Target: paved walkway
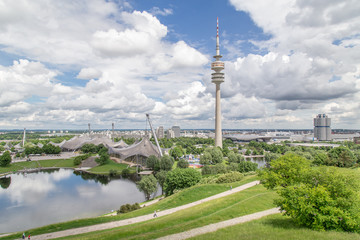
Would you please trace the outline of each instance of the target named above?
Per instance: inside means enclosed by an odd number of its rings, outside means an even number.
[[[89,226],[56,232],[34,236],[30,239],[37,240],[41,240],[57,238],[74,235],[97,231],[114,228],[141,222],[153,219],[153,214],[145,215],[128,219],[122,220],[106,223]],[[207,198],[203,199],[187,204],[177,207],[157,212],[157,217],[168,215],[184,209],[186,209],[200,204],[206,202],[226,196],[241,191],[259,184],[259,181],[254,181],[243,185]]]
[[[279,209],[277,208],[273,208],[267,210],[235,218],[221,222],[216,223],[197,228],[187,231],[159,238],[157,239],[160,240],[181,240],[190,238],[199,235],[205,234],[210,232],[214,232],[222,228],[224,228],[238,224],[258,219],[271,214],[280,213]]]

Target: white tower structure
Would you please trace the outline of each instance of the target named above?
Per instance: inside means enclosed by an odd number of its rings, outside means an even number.
[[[224,70],[224,63],[219,59],[223,56],[220,55],[219,44],[219,30],[218,17],[217,19],[217,26],[216,47],[216,55],[214,56],[215,60],[211,65],[211,69],[216,72],[212,74],[212,83],[216,84],[216,97],[215,118],[215,147],[221,147],[222,149],[222,136],[221,117],[221,104],[220,85],[223,81],[224,83],[224,73],[221,73],[222,70]]]
[[[331,133],[331,118],[327,118],[329,117],[325,114],[318,114],[316,118],[314,118],[314,138],[315,138],[319,141],[327,141],[332,140]]]

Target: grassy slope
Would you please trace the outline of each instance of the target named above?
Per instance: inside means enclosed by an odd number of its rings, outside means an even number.
[[[58,231],[90,225],[130,218],[143,215],[152,213],[156,210],[163,210],[183,205],[192,202],[229,190],[230,184],[209,184],[205,185],[197,185],[187,189],[185,189],[150,206],[140,209],[136,211],[111,217],[103,217],[83,219],[60,223],[46,226],[34,229],[28,230],[25,232],[30,232],[34,235]],[[234,187],[236,187],[255,180],[257,179],[257,176],[246,176],[243,180],[236,183],[231,184]],[[0,239],[13,239],[17,237],[23,233],[21,232]]]
[[[268,209],[274,207],[273,200],[276,196],[275,192],[266,190],[261,184],[246,190],[221,198],[213,200],[163,217],[161,215],[161,210],[158,214],[160,217],[146,222],[131,225],[98,232],[94,232],[66,238],[67,239],[152,239],[167,235],[185,231],[198,227],[222,221]]]
[[[254,240],[262,239],[271,240],[285,239],[298,240],[338,240],[340,239],[345,240],[356,240],[360,239],[360,234],[329,231],[317,231],[296,225],[291,218],[283,216],[280,214],[274,214],[276,215],[271,215],[258,220],[236,225],[219,230],[215,232],[198,236],[190,239],[197,240],[220,239],[231,239]]]

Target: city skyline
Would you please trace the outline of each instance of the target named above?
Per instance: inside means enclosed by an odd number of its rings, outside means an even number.
[[[214,129],[215,87],[211,82],[211,63],[215,48],[216,33],[215,29],[216,17],[220,19],[220,37],[226,80],[221,86],[222,129],[312,129],[313,117],[322,112],[332,118],[332,128],[358,129],[360,125],[360,31],[360,4],[354,1],[340,2],[325,2],[317,5],[310,1],[251,1],[239,0],[221,1],[211,0],[185,1],[108,1],[102,0],[80,1],[54,1],[42,0],[17,2],[9,0],[0,0],[0,118],[0,129],[84,129],[89,122],[94,129],[109,128],[113,122],[118,129],[143,129],[146,125],[146,113],[150,114],[155,127],[178,125],[183,129]]]

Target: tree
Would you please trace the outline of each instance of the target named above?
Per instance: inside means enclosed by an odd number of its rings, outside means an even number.
[[[173,159],[172,158],[172,157],[164,155],[165,156],[161,157],[160,162],[160,170],[170,171],[171,170],[174,163]]]
[[[156,156],[152,155],[151,156],[150,155],[146,161],[146,166],[149,168],[155,170],[153,171],[158,171],[160,169],[160,165],[159,160]]]
[[[238,168],[239,172],[243,173],[252,171],[256,171],[258,166],[258,164],[250,161],[241,161],[238,166]]]
[[[1,167],[5,167],[9,165],[10,164],[12,159],[9,151],[5,151],[7,152],[4,152],[2,156],[0,156],[0,165]]]
[[[174,190],[177,190],[189,187],[194,185],[199,182],[201,178],[201,174],[197,170],[190,168],[183,169],[181,168],[176,168],[176,169],[167,173],[166,179],[164,184],[164,188],[166,195],[170,195],[173,194]]]
[[[148,175],[150,176],[145,176],[141,178],[141,179],[137,184],[138,189],[145,194],[146,199],[149,200],[151,196],[151,194],[155,193],[157,190],[157,181],[155,177],[152,175]]]
[[[228,161],[229,163],[233,163],[237,162],[237,154],[236,154],[233,152],[229,152],[228,155]]]
[[[211,163],[212,162],[212,158],[210,153],[207,151],[206,150],[203,154],[203,155],[200,156],[200,164],[205,165],[207,165]]]
[[[320,150],[315,154],[314,158],[313,163],[315,165],[324,165],[329,161],[327,153],[325,151]]]
[[[355,164],[356,160],[356,159],[353,153],[347,147],[339,146],[341,147],[334,148],[328,152],[329,160],[329,161],[326,165],[341,167],[351,167]]]
[[[223,159],[223,154],[220,148],[216,147],[210,150],[210,153],[212,157],[212,163],[214,164],[218,163],[222,163]]]
[[[189,166],[189,162],[188,161],[184,159],[180,159],[178,162],[177,167],[180,168],[188,168]]]
[[[260,172],[261,182],[265,187],[272,189],[278,186],[286,187],[286,186],[301,182],[307,173],[310,169],[310,162],[304,158],[299,156],[292,153],[287,153],[279,158],[270,162],[270,168],[266,168]]]
[[[163,187],[164,189],[164,184],[166,179],[167,171],[162,170],[158,172],[158,174],[157,172],[155,176],[158,182],[162,189],[162,195],[164,191]]]
[[[81,147],[81,151],[84,153],[97,153],[97,149],[96,145],[92,144],[85,144]]]
[[[177,160],[181,157],[182,157],[184,153],[183,152],[182,148],[178,146],[174,147],[172,150],[171,148],[170,155],[171,156],[176,160]]]

